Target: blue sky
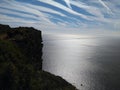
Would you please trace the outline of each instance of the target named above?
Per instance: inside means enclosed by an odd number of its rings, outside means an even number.
[[[60,32],[64,33],[69,32],[73,33],[74,32],[79,33],[82,31],[94,32],[103,31],[101,32],[111,31],[113,32],[120,31],[120,0],[0,0],[0,23],[4,24],[8,24],[14,27],[19,26],[31,26],[41,30],[46,33],[54,32],[58,33]]]

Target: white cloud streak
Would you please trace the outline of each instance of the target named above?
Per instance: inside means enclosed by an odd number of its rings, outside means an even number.
[[[23,4],[24,6],[38,10],[45,12],[46,12],[58,15],[65,17],[66,15],[57,11],[56,11],[52,9],[41,6],[34,5],[30,4]]]
[[[71,3],[72,5],[76,5],[75,6],[83,9],[92,15],[94,15],[98,17],[104,17],[102,13],[97,7],[89,6],[84,3],[80,2],[81,1],[77,2],[72,0]]]
[[[1,7],[14,10],[20,11],[33,14],[37,16],[38,18],[42,19],[47,22],[50,22],[49,19],[47,19],[43,13],[35,9],[27,7],[23,5],[21,5],[21,3],[14,1],[4,1],[9,4],[4,4],[4,3],[0,5],[0,7]],[[22,16],[22,13],[21,14]]]
[[[106,28],[110,29],[112,26],[112,29],[120,29],[119,23],[120,25],[120,21],[119,14],[120,16],[119,8],[118,8],[113,4],[117,3],[113,1],[112,2],[108,1],[104,2],[101,0],[96,0],[97,4],[102,4],[102,6],[100,7],[98,7],[91,2],[91,6],[86,3],[78,0],[64,0],[67,5],[67,6],[60,4],[62,3],[57,2],[54,0],[36,0],[38,1],[52,6],[57,8],[61,9],[60,11],[56,11],[58,10],[54,8],[49,8],[41,5],[41,6],[33,4],[21,2],[13,0],[3,0],[3,3],[0,3],[0,23],[10,23],[16,25],[14,24],[33,26],[40,29],[45,30],[49,29],[50,31],[55,30],[62,30],[69,29],[78,30],[79,28],[86,29],[90,29],[90,27],[97,29],[97,27]],[[117,16],[105,17],[106,12],[105,8],[110,12],[114,11],[115,14],[117,14]],[[91,14],[91,16],[89,15],[83,14],[82,12],[78,12],[74,10],[75,9],[71,7],[74,6],[78,8],[78,10],[81,9]],[[90,21],[88,22],[83,22],[81,19],[77,18],[76,17],[76,16],[84,19],[88,21]],[[70,16],[69,16],[63,12],[62,11],[62,10],[68,13],[72,15]],[[59,22],[54,22],[50,19],[54,19],[58,21]],[[59,15],[58,17],[55,17],[54,14]],[[89,23],[89,22],[94,22],[93,24]],[[64,20],[63,17],[67,19]],[[10,14],[11,14],[11,16],[7,15]],[[109,7],[107,6],[109,3]],[[18,17],[13,17],[16,16]],[[26,19],[29,18],[31,19]],[[114,10],[111,10],[112,9]]]
[[[71,5],[70,4],[70,0],[64,0],[66,4],[67,4],[70,9],[72,9]]]
[[[63,10],[67,12],[72,14],[77,15],[85,19],[90,20],[90,18],[86,17],[88,16],[77,12],[76,12],[69,8],[64,6],[64,5],[61,4],[52,0],[37,0],[39,1],[53,6]]]
[[[98,0],[110,13],[113,14],[111,10],[102,0]]]
[[[8,22],[21,23],[35,23],[37,21],[33,20],[25,20],[21,18],[10,17],[10,16],[0,14],[0,22]]]

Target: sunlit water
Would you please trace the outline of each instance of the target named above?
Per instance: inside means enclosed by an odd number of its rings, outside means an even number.
[[[108,38],[102,37],[103,38],[97,37],[77,38],[62,38],[50,37],[48,38],[44,37],[43,59],[43,69],[56,75],[58,75],[62,77],[66,80],[74,85],[80,90],[120,90],[120,38],[116,37],[106,37]]]

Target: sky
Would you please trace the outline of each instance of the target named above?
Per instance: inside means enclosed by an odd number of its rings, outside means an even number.
[[[120,0],[0,0],[0,23],[3,24],[7,24],[13,27],[22,26],[24,26],[33,27],[42,31],[45,33],[77,33],[75,34],[84,32],[91,33],[97,33],[102,32],[100,33],[113,32],[120,32]]]

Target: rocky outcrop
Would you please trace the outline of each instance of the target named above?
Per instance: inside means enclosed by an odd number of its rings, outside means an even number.
[[[42,40],[41,31],[35,29],[31,27],[25,27],[11,28],[7,25],[0,25],[0,90],[76,90],[76,88],[60,77],[59,76],[55,76],[47,72],[43,71],[42,70],[42,46],[43,48]]]

